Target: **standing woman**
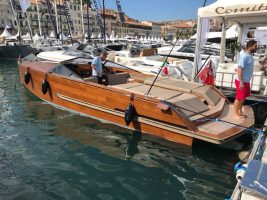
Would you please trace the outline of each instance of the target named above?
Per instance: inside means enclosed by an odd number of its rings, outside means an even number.
[[[234,104],[234,118],[238,119],[246,117],[242,111],[242,107],[247,97],[250,96],[250,81],[253,75],[254,64],[254,60],[253,55],[256,51],[257,47],[257,42],[254,40],[249,40],[246,45],[246,50],[240,57],[238,64],[237,74],[237,78],[235,79],[236,91],[236,98]]]

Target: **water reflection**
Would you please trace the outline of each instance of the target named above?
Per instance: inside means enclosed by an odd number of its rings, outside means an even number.
[[[232,167],[236,160],[236,152],[232,149],[226,149],[205,143],[199,144],[192,150],[187,148],[181,147],[176,144],[136,132],[131,133],[123,132],[119,127],[108,124],[103,124],[97,121],[56,109],[47,104],[42,103],[42,106],[36,106],[35,103],[41,103],[37,101],[27,106],[36,114],[36,119],[50,123],[48,118],[53,116],[53,125],[55,134],[76,140],[85,145],[96,148],[106,155],[121,159],[123,159],[140,164],[146,167],[154,167],[163,169],[164,172],[175,178],[180,185],[184,199],[193,199],[200,196],[195,191],[202,192],[203,195],[212,199],[216,199],[218,193],[225,193],[225,187],[229,185],[233,185],[232,172]],[[113,165],[109,166],[102,166],[100,162],[94,167],[101,171],[113,170],[117,169]],[[211,150],[215,154],[210,154]]]
[[[175,158],[171,155],[166,155],[166,151],[172,148],[183,155],[183,152],[190,153],[191,149],[183,147],[173,143],[138,132],[133,132],[119,127],[115,125],[106,123],[104,124],[96,120],[89,118],[76,115],[65,111],[59,110],[39,100],[34,101],[25,101],[26,109],[29,113],[25,115],[31,114],[29,115],[40,123],[47,123],[56,130],[52,131],[58,135],[77,140],[81,143],[85,145],[99,149],[103,153],[117,158],[130,160],[148,167],[163,167],[155,160],[160,159],[171,164],[175,164]],[[168,147],[167,148],[161,145],[165,143]],[[51,132],[46,134],[51,135]]]
[[[126,156],[127,159],[131,159],[135,154],[139,153],[138,144],[139,140],[140,142],[142,138],[141,135],[141,133],[136,131],[137,132],[133,132],[132,135],[127,137],[127,144],[125,148],[125,152]]]

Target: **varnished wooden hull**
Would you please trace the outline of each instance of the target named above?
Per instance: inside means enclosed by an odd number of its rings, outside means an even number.
[[[38,63],[24,62],[20,67],[20,79],[27,89],[31,91],[36,96],[56,106],[67,109],[95,118],[106,121],[125,127],[160,137],[172,141],[190,146],[195,138],[218,144],[225,142],[241,134],[242,128],[239,131],[235,130],[238,134],[233,135],[226,132],[227,134],[214,137],[212,134],[208,134],[196,129],[196,125],[188,120],[178,115],[170,109],[166,111],[156,108],[159,101],[152,98],[146,98],[142,96],[136,95],[133,102],[135,106],[138,116],[133,119],[129,126],[126,126],[124,118],[124,112],[130,103],[130,97],[131,93],[118,90],[102,85],[84,82],[80,80],[72,79],[51,73],[47,73],[48,69],[52,68],[54,64],[50,63]],[[46,94],[42,94],[42,83],[45,78],[47,80],[50,86]],[[27,85],[24,80],[24,75],[28,71],[31,75],[31,79]]]

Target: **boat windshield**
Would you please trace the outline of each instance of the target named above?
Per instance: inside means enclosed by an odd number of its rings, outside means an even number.
[[[220,49],[215,47],[216,46],[209,45],[205,45],[202,49],[202,54],[207,55],[219,56],[220,54]],[[196,49],[195,45],[184,45],[184,46],[177,50],[177,52],[188,53],[195,53],[195,47]],[[232,54],[230,50],[226,49],[225,54],[226,57],[228,58],[232,58]]]
[[[66,66],[62,64],[59,64],[57,65],[53,68],[48,71],[48,72],[53,73],[60,75],[69,77],[78,79],[82,79],[75,71],[74,69],[72,70]]]

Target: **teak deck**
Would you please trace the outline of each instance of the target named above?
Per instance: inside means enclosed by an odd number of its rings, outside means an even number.
[[[44,62],[32,62],[24,61],[20,66],[20,79],[27,89],[31,91],[36,96],[56,106],[72,110],[76,112],[125,127],[154,135],[175,142],[191,146],[194,139],[198,139],[217,144],[226,142],[242,134],[245,129],[253,125],[254,121],[253,111],[250,107],[245,107],[248,117],[240,120],[233,120],[232,115],[233,106],[228,101],[219,91],[212,87],[199,84],[161,77],[155,82],[150,94],[146,94],[153,81],[153,78],[148,78],[141,74],[133,74],[131,77],[131,71],[116,69],[115,67],[109,70],[115,74],[106,74],[109,78],[110,83],[107,85],[96,84],[93,78],[85,79],[73,77],[73,73],[63,75],[52,71],[57,64]],[[131,102],[131,95],[135,95],[132,102],[136,110],[136,114],[128,127],[124,121],[125,111]],[[46,94],[42,94],[42,83],[44,79],[48,82],[50,86]],[[27,71],[31,76],[30,82],[27,85],[24,80],[24,75]],[[127,81],[118,84],[118,77],[122,77]],[[125,71],[129,73],[130,77],[126,79]],[[163,104],[166,109],[163,109],[159,104]],[[216,118],[220,120],[207,120]]]

